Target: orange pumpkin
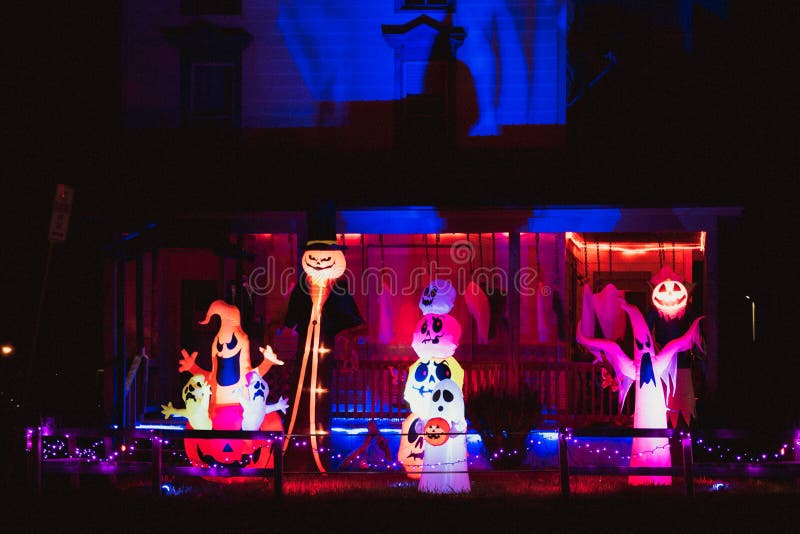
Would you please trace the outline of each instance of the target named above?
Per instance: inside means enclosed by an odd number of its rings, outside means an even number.
[[[450,426],[446,420],[442,418],[436,417],[429,420],[425,426],[424,433],[424,438],[427,443],[434,446],[440,446],[447,442],[449,438]]]

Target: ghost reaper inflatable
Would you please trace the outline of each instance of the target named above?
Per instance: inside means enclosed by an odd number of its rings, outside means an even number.
[[[423,434],[426,442],[423,463],[423,467],[418,487],[419,491],[427,493],[467,493],[471,490],[467,460],[466,434],[467,428],[462,388],[451,379],[444,379],[437,383],[431,396],[428,412],[431,416],[418,425],[417,431]]]
[[[667,408],[662,378],[666,386],[668,396],[675,381],[677,353],[701,344],[701,338],[699,324],[702,317],[696,319],[685,333],[669,342],[658,353],[644,318],[638,308],[620,298],[620,305],[630,319],[634,340],[634,359],[630,359],[616,342],[606,339],[596,339],[585,335],[579,322],[577,329],[577,341],[591,352],[598,362],[604,363],[612,368],[620,382],[619,392],[619,406],[622,407],[630,387],[634,384],[635,393],[634,428],[667,429]],[[668,438],[637,438],[633,438],[630,466],[670,467],[671,462]],[[671,485],[671,476],[629,476],[629,485]]]
[[[249,339],[241,326],[239,308],[219,299],[211,303],[204,320],[199,324],[208,324],[214,315],[220,316],[220,329],[212,342],[211,351],[211,371],[206,370],[196,364],[197,352],[189,353],[183,349],[178,371],[192,373],[193,377],[182,392],[188,410],[190,406],[190,393],[196,398],[204,392],[210,392],[207,419],[196,414],[187,414],[187,429],[236,430],[283,430],[282,420],[275,411],[265,412],[259,420],[251,419],[245,425],[243,405],[240,401],[241,390],[254,383],[255,377],[259,379],[274,365],[283,365],[269,346],[259,349],[263,355],[263,360],[256,368],[252,367]],[[198,466],[267,467],[272,460],[268,452],[269,444],[266,440],[206,439],[185,438],[184,445],[187,455],[192,463]],[[172,408],[170,402],[162,412],[167,417],[174,415],[185,415]]]
[[[298,422],[301,434],[308,432],[315,466],[321,472],[325,472],[326,468],[320,456],[320,436],[329,431],[330,407],[325,392],[331,381],[333,366],[332,352],[335,336],[345,330],[356,328],[363,324],[363,320],[352,296],[348,290],[346,279],[342,276],[347,268],[343,251],[346,247],[338,245],[335,241],[308,241],[301,260],[305,276],[301,275],[291,294],[284,325],[297,331],[299,335],[294,378],[296,389],[287,433],[292,434]],[[284,442],[284,452],[288,449],[290,439]]]

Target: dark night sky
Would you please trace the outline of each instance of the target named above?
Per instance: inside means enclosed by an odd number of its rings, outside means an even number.
[[[543,158],[507,153],[503,164],[480,165],[464,170],[457,161],[436,160],[434,172],[416,172],[418,161],[399,162],[404,181],[401,201],[413,204],[474,204],[477,199],[451,193],[454,182],[469,178],[479,184],[471,189],[498,206],[520,202],[520,191],[530,191],[530,204],[601,203],[647,206],[696,205],[739,205],[746,209],[740,230],[741,254],[732,270],[745,276],[742,291],[754,293],[768,323],[759,363],[770,367],[769,380],[782,386],[789,404],[800,405],[792,379],[799,370],[792,337],[795,299],[793,258],[797,257],[795,198],[791,189],[798,176],[797,112],[791,74],[795,60],[782,37],[791,15],[771,2],[730,2],[729,18],[697,33],[695,54],[668,58],[645,54],[630,42],[621,46],[619,67],[568,113],[568,143],[564,151]],[[76,201],[69,242],[56,250],[45,311],[46,349],[61,357],[97,342],[100,291],[94,266],[102,251],[97,247],[111,228],[97,221],[122,217],[141,221],[173,210],[234,209],[238,206],[302,208],[306,199],[298,193],[297,177],[324,176],[318,195],[332,197],[341,204],[388,204],[399,197],[384,185],[369,162],[350,161],[341,167],[353,181],[346,189],[325,178],[325,160],[314,154],[303,154],[296,160],[242,163],[218,155],[191,170],[154,148],[143,155],[126,145],[120,122],[119,19],[115,2],[56,3],[45,10],[38,6],[18,8],[19,31],[7,36],[12,59],[6,71],[16,74],[12,83],[2,86],[11,112],[4,132],[3,289],[6,302],[0,335],[20,337],[23,348],[31,335],[47,248],[47,227],[55,184],[62,182],[76,186]],[[219,175],[229,175],[233,187],[222,196],[216,191]],[[486,192],[480,188],[488,173],[497,186]],[[737,369],[747,373],[751,362],[739,362]],[[769,402],[780,404],[778,393]]]

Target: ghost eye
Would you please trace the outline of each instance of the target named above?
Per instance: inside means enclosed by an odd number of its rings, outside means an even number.
[[[640,351],[643,349],[644,345],[636,339],[634,340],[636,345],[636,346]]]
[[[423,293],[423,296],[428,297],[430,294],[430,290],[427,288],[426,288]]]
[[[418,381],[423,381],[428,375],[428,369],[426,363],[421,363],[417,368],[415,372],[415,379]]]
[[[435,363],[436,371],[435,369],[437,379],[442,380],[451,378],[451,371],[446,363]]]
[[[435,297],[438,291],[437,288],[433,288],[430,293],[431,297]]]
[[[236,334],[232,334],[232,337],[230,342],[226,343],[226,347],[230,350],[231,350],[236,347],[236,346],[238,342],[235,335]]]
[[[433,394],[432,399],[435,402],[439,400],[441,393],[442,392],[438,390]]]
[[[435,317],[433,321],[432,327],[434,332],[438,333],[442,330],[443,324],[441,318]]]
[[[645,346],[646,348],[650,348],[651,342],[650,336],[648,335],[646,339]]]
[[[424,321],[421,326],[421,330],[419,331],[423,334],[426,334],[428,329],[427,322],[428,321]]]
[[[448,390],[444,390],[443,395],[444,400],[447,402],[451,402],[454,400],[454,396],[452,392]]]
[[[221,342],[217,341],[216,346],[218,352],[221,352],[223,348],[223,344]]]

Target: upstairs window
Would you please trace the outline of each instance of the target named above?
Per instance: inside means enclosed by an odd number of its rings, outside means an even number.
[[[453,11],[455,6],[455,0],[395,0],[396,10],[412,10],[443,11]]]
[[[242,4],[241,0],[181,0],[180,5],[180,9],[181,15],[188,16],[207,16],[220,15],[224,16],[228,15],[237,16],[242,14]]]

